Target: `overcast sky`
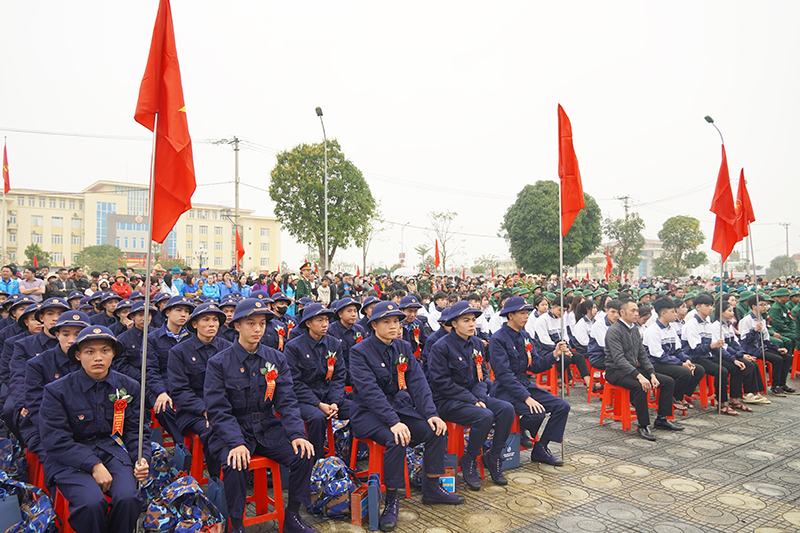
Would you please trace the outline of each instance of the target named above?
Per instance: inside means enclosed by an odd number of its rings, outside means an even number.
[[[744,166],[758,221],[753,228],[757,263],[764,264],[785,251],[785,229],[776,223],[789,221],[789,254],[800,252],[795,155],[798,144],[800,78],[796,63],[800,6],[795,2],[423,2],[292,2],[172,0],[174,23],[198,183],[195,201],[233,205],[233,184],[209,185],[233,179],[233,150],[208,142],[236,135],[252,144],[240,152],[241,182],[266,190],[277,152],[304,142],[320,142],[323,134],[313,108],[321,105],[329,137],[338,139],[345,153],[364,174],[388,221],[394,222],[370,254],[371,262],[393,264],[400,249],[401,225],[409,222],[403,238],[412,260],[414,246],[425,241],[429,210],[457,211],[465,242],[457,266],[488,252],[506,258],[508,245],[496,236],[505,211],[525,184],[557,177],[557,103],[570,115],[585,191],[597,200],[605,216],[623,217],[622,203],[613,197],[631,195],[634,210],[646,220],[646,237],[655,238],[665,218],[682,213],[701,219],[709,253],[714,217],[708,210],[720,161],[720,137],[702,118],[710,113],[725,136],[734,193],[740,168]],[[1,0],[4,26],[0,34],[0,129],[8,138],[12,186],[77,191],[100,179],[147,183],[150,157],[149,133],[132,118],[150,43],[158,1],[25,2]],[[241,206],[270,216],[273,206],[267,193],[242,186]],[[296,269],[307,248],[283,233],[282,258]],[[138,137],[133,140],[25,134],[8,129]],[[360,250],[338,252],[333,265],[360,263]]]

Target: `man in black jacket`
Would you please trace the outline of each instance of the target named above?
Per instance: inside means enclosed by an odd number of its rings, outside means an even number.
[[[656,441],[649,427],[648,395],[652,389],[661,387],[661,393],[659,397],[658,415],[654,423],[655,428],[679,431],[684,429],[666,418],[672,414],[672,398],[675,381],[669,376],[656,373],[643,346],[641,336],[635,327],[638,316],[638,305],[630,299],[622,304],[620,310],[620,319],[608,328],[605,340],[606,370],[606,379],[608,383],[628,389],[637,414],[639,436],[650,441]]]

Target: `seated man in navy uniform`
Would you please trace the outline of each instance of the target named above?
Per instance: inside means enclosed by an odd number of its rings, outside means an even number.
[[[386,490],[385,507],[380,520],[380,530],[391,531],[396,525],[399,507],[397,491],[405,486],[404,473],[407,447],[425,442],[423,469],[428,479],[423,488],[423,504],[462,504],[465,498],[446,492],[438,478],[444,474],[444,456],[447,444],[446,425],[437,413],[427,381],[409,343],[399,338],[402,327],[399,321],[407,316],[392,301],[381,301],[374,306],[370,320],[375,333],[366,340],[351,349],[350,369],[354,392],[351,422],[354,438],[370,439],[386,448],[383,455],[384,483]]]
[[[298,327],[301,321],[305,307],[315,303],[311,297],[304,297],[296,302],[297,312],[294,318],[295,327],[287,334],[287,339],[291,340],[306,333],[307,329]]]
[[[117,318],[114,313],[118,304],[122,299],[119,295],[111,291],[104,293],[104,294],[97,305],[103,310],[95,315],[91,316],[92,324],[105,326],[111,328],[114,324],[118,322]]]
[[[402,338],[412,346],[412,352],[418,359],[421,358],[421,352],[425,344],[427,337],[425,330],[421,321],[417,318],[418,310],[422,307],[419,303],[416,296],[409,295],[402,298],[399,305],[400,309],[405,315],[405,319],[402,324],[403,329],[402,334]]]
[[[109,328],[117,337],[124,332],[128,330],[131,324],[129,317],[130,310],[134,302],[129,299],[119,301],[113,313],[116,318],[116,322],[109,326]]]
[[[351,385],[351,381],[349,375],[349,354],[352,347],[361,342],[367,337],[365,330],[361,325],[357,324],[358,314],[361,304],[350,298],[343,299],[334,301],[331,307],[335,314],[333,318],[333,322],[329,325],[328,334],[341,341],[341,353],[343,357],[347,374],[346,379],[346,385]]]
[[[143,338],[144,340],[145,305],[145,301],[137,301],[131,307],[128,317],[132,323],[131,327],[117,337],[123,347],[123,351],[121,355],[115,358],[112,364],[112,369],[136,380],[141,382],[141,366]],[[148,315],[150,322],[150,326],[152,329],[152,319],[159,313],[151,304]],[[146,386],[149,388],[150,384],[146,382]]]
[[[169,393],[176,406],[176,422],[183,432],[190,431],[199,436],[211,477],[218,477],[220,468],[215,455],[208,452],[208,439],[211,432],[204,402],[204,387],[207,363],[210,358],[232,344],[217,335],[219,326],[225,322],[225,315],[214,302],[210,301],[197,307],[185,325],[191,333],[190,337],[170,350],[167,370],[168,374]]]
[[[495,378],[491,396],[510,402],[520,417],[520,430],[529,432],[532,438],[536,436],[547,413],[550,417],[543,432],[531,450],[531,461],[558,466],[563,465],[563,460],[557,458],[550,453],[548,446],[550,442],[561,442],[570,408],[567,402],[537,387],[528,377],[527,372],[538,373],[548,370],[569,350],[564,341],[557,344],[552,353],[545,357],[541,357],[537,354],[532,339],[524,327],[533,308],[522,297],[514,296],[506,300],[500,314],[508,320],[492,337],[490,343],[491,363]]]
[[[236,341],[239,335],[230,323],[230,321],[233,317],[235,312],[235,308],[239,300],[235,295],[229,294],[222,298],[219,305],[220,310],[225,314],[226,318],[224,324],[221,324],[217,335],[232,343]]]
[[[436,406],[443,420],[470,427],[469,440],[464,455],[458,460],[466,483],[471,490],[480,490],[481,479],[477,469],[477,459],[493,425],[495,429],[491,449],[483,455],[483,464],[488,469],[493,481],[499,485],[507,485],[507,481],[502,472],[502,453],[513,422],[514,408],[509,402],[489,397],[488,391],[489,373],[484,354],[483,341],[475,335],[478,316],[482,315],[482,310],[471,307],[467,301],[460,301],[444,310],[442,315],[448,317],[445,323],[452,330],[433,346],[428,363],[430,381]],[[434,335],[445,329],[441,327]]]
[[[69,311],[62,314],[50,330],[59,343],[55,346],[44,351],[35,357],[27,361],[25,376],[25,397],[24,404],[28,411],[26,416],[20,421],[20,431],[29,450],[39,455],[39,461],[43,462],[44,452],[39,434],[39,410],[41,406],[44,388],[48,384],[70,373],[80,369],[80,364],[68,357],[67,352],[81,331],[91,325],[88,316],[78,311]]]
[[[368,296],[361,302],[361,312],[363,316],[357,323],[365,329],[366,337],[374,333],[369,325],[369,319],[370,319],[373,306],[381,300],[375,296]]]
[[[341,342],[328,334],[329,320],[333,312],[320,303],[312,303],[304,309],[299,326],[306,333],[287,342],[284,353],[292,376],[295,393],[299,402],[301,415],[306,424],[308,439],[314,447],[317,459],[325,457],[324,444],[328,420],[334,418],[345,420],[350,418],[350,400],[345,399],[346,364],[341,352]]]
[[[41,303],[31,303],[18,315],[17,324],[21,332],[6,339],[0,361],[0,376],[5,386],[2,399],[3,403],[3,414],[2,418],[8,428],[22,441],[17,424],[17,419],[20,412],[15,399],[12,386],[10,382],[11,374],[10,362],[17,342],[24,339],[39,334],[43,324],[35,318],[35,314],[41,306]]]
[[[81,364],[81,369],[45,386],[39,420],[39,433],[47,437],[41,441],[45,452],[44,470],[48,486],[55,485],[69,502],[69,524],[78,533],[123,533],[133,532],[142,510],[143,501],[138,484],[147,481],[151,448],[148,436],[144,435],[141,461],[137,461],[138,443],[140,385],[131,379],[110,369],[113,358],[123,350],[108,328],[92,325],[82,330],[68,351],[68,356]],[[112,499],[108,503],[106,494]]]
[[[211,358],[207,364],[204,394],[207,415],[212,431],[209,441],[210,452],[216,454],[222,466],[224,487],[233,533],[244,533],[243,523],[249,463],[252,453],[264,456],[289,467],[289,479],[282,482],[289,490],[283,533],[310,533],[315,531],[305,523],[299,513],[301,504],[310,504],[310,475],[313,464],[314,448],[307,439],[289,368],[283,354],[259,342],[272,315],[263,301],[248,298],[238,303],[232,323],[239,333],[237,342]]]

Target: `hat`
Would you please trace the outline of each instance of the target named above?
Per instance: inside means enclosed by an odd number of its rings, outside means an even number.
[[[258,299],[251,298],[247,298],[238,303],[236,307],[234,316],[230,322],[231,325],[240,319],[256,315],[265,315],[269,321],[271,319],[275,316],[273,312],[268,309],[266,303]]]
[[[211,314],[217,316],[220,326],[224,325],[228,317],[222,312],[217,304],[213,302],[207,302],[196,307],[186,323],[186,328],[193,333],[196,333],[196,328],[192,325],[193,320],[204,314]]]
[[[160,263],[157,263],[154,267],[154,271],[166,272],[166,270],[162,267]]]
[[[528,295],[532,292],[528,289],[523,287],[523,288],[519,290],[517,294],[522,297]]]
[[[770,295],[772,298],[784,296],[790,296],[790,292],[785,287],[781,287],[771,292]]]
[[[362,302],[360,306],[362,311],[371,305],[377,304],[380,300],[380,299],[374,296],[367,296]]]
[[[397,317],[405,320],[405,315],[393,301],[379,301],[373,309],[372,314],[368,322],[370,324],[375,321],[380,319],[392,317]]]
[[[307,269],[311,270],[311,264],[309,261],[305,261],[301,266],[300,269],[301,271]]]
[[[476,317],[482,314],[482,310],[473,307],[466,301],[460,301],[447,308],[451,311],[450,312],[445,323],[447,325],[451,325],[453,320],[461,316],[472,314]]]
[[[305,307],[314,303],[313,299],[309,297],[301,297],[296,303]]]
[[[406,309],[418,309],[423,307],[418,301],[417,297],[412,295],[407,295],[401,299],[399,307],[401,310]]]
[[[129,316],[134,314],[138,312],[144,312],[145,306],[145,302],[141,300],[135,302],[133,301],[130,309]],[[152,305],[149,305],[150,315],[157,313],[157,309]]]
[[[268,292],[263,290],[257,290],[251,292],[250,298],[256,298],[260,300],[265,301],[268,303],[273,303],[273,299],[270,297]]]
[[[41,313],[48,309],[54,309],[63,311],[70,310],[71,306],[62,298],[54,297],[55,298],[50,298],[42,302],[40,306],[35,315],[36,319],[40,320]]]
[[[107,301],[114,300],[122,300],[122,297],[116,293],[112,291],[111,291],[104,293],[104,294],[100,300],[100,303],[104,305]]]
[[[76,290],[71,292],[70,292],[67,298],[68,302],[70,300],[77,299],[81,299],[85,296],[83,292]]]
[[[603,288],[600,288],[598,289],[592,293],[593,295],[593,297],[599,297],[603,295],[608,293],[608,291],[607,290]]]
[[[511,313],[524,310],[531,311],[535,308],[526,302],[524,298],[516,296],[512,296],[506,300],[502,309],[499,314],[502,316],[506,316]]]
[[[39,303],[34,303],[27,306],[25,310],[20,316],[17,320],[17,324],[24,330],[28,329],[25,323],[25,319],[31,314],[37,312],[42,305]]]
[[[166,299],[167,300],[171,297],[170,294],[166,293],[158,292],[151,300],[151,304],[156,304]]]
[[[291,299],[281,292],[277,292],[272,295],[272,298],[273,302],[277,303],[280,301],[286,302],[287,304],[291,304]]]
[[[334,311],[325,307],[322,303],[313,303],[304,307],[302,315],[298,325],[300,326],[304,326],[306,321],[316,316],[323,315],[328,316],[329,320],[334,317]]]
[[[114,278],[115,280],[119,278],[127,279],[127,276],[125,274],[119,273],[114,276]]]
[[[554,302],[556,299],[556,294],[551,292],[544,292],[545,296],[549,302]]]
[[[179,267],[175,266],[170,271],[171,274],[180,274],[181,270]]]
[[[0,302],[0,307],[8,307],[18,299],[23,296],[21,294],[17,293],[10,295],[6,300],[1,303]]]
[[[13,295],[18,297],[12,300],[11,298],[7,301],[11,302],[9,306],[9,312],[11,312],[15,309],[20,306],[24,306],[26,307],[32,304],[36,303],[31,297],[27,296],[17,295]]]
[[[452,307],[453,306],[449,307],[446,307],[441,313],[441,314],[437,320],[438,323],[446,325],[449,318]]]
[[[84,328],[79,334],[76,340],[69,348],[67,354],[70,360],[78,362],[75,357],[75,353],[79,348],[82,343],[86,341],[102,339],[111,341],[115,351],[115,356],[119,356],[123,350],[123,346],[116,338],[109,328],[95,325]]]
[[[235,307],[237,305],[238,301],[233,295],[227,295],[220,301],[219,305],[220,309],[222,307],[231,306]]]
[[[145,296],[142,292],[138,291],[134,291],[129,295],[129,299],[133,301],[137,301],[136,300],[145,298]]]
[[[357,311],[361,309],[362,305],[353,299],[351,298],[342,298],[344,299],[336,300],[331,306],[331,310],[337,314],[346,307],[351,305],[355,305]]]
[[[59,328],[71,326],[85,328],[91,326],[89,317],[83,312],[71,310],[73,311],[66,312],[61,315],[57,321],[49,330],[51,335],[55,335]]]
[[[130,310],[133,304],[132,300],[126,299],[121,301],[120,301],[113,313],[114,316],[118,316],[118,312],[125,309],[129,309]]]
[[[169,299],[166,305],[162,310],[162,314],[166,319],[166,311],[173,307],[180,306],[184,306],[188,307],[192,312],[196,306],[193,300],[187,297],[183,296],[174,296]]]
[[[95,291],[89,298],[88,302],[93,302],[101,299],[105,294],[105,292],[101,291]]]

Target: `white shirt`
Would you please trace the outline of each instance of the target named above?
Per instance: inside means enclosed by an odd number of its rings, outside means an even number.
[[[499,312],[490,319],[489,323],[489,327],[492,334],[493,334],[500,330],[505,323],[507,322],[507,318],[505,316],[501,316]],[[530,322],[533,320],[532,317],[527,321]]]
[[[664,354],[664,346],[681,346],[681,340],[671,325],[665,326],[659,323],[654,323],[646,327],[643,339],[643,343],[649,355],[652,357],[660,359]]]
[[[608,328],[606,324],[606,320],[605,314],[601,319],[596,317],[592,326],[590,333],[591,338],[595,340],[600,347],[605,347],[605,339]],[[599,317],[599,312],[597,316]]]
[[[683,341],[686,341],[690,348],[694,349],[701,343],[702,339],[709,339],[712,344],[713,342],[713,338],[711,324],[708,319],[702,320],[696,312],[690,319],[688,315],[681,333],[681,337]]]
[[[437,310],[434,302],[430,302],[428,310],[428,315],[429,319],[428,322],[431,327],[432,331],[437,331],[440,327],[438,320],[441,316],[441,312]]]
[[[590,337],[590,333],[593,323],[585,315],[581,320],[576,323],[571,330],[572,334],[577,342],[584,347],[588,347]]]
[[[540,343],[549,346],[556,346],[552,336],[562,339],[561,330],[561,319],[554,316],[549,312],[547,312],[539,317],[535,322],[534,333],[536,337]]]
[[[743,317],[739,324],[739,335],[742,342],[752,330],[757,326],[759,322],[764,322],[754,317],[752,312]],[[769,336],[768,329],[765,324],[761,331],[761,335],[764,341],[769,341]]]

